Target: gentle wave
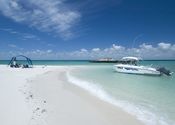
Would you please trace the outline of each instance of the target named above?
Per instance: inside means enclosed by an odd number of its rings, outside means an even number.
[[[175,125],[175,124],[170,123],[166,122],[169,121],[163,117],[159,116],[158,116],[150,111],[141,107],[135,105],[126,101],[121,100],[117,100],[112,96],[105,91],[101,86],[84,80],[82,80],[71,75],[70,72],[67,72],[66,75],[69,82],[82,88],[86,90],[92,94],[93,95],[104,101],[114,105],[121,108],[125,111],[132,115],[136,116],[136,118],[144,123],[144,124],[149,125]]]

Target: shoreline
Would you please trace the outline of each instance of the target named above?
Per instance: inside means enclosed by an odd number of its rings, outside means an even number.
[[[129,114],[118,107],[112,105],[103,101],[92,95],[88,92],[79,87],[68,82],[66,78],[66,72],[70,70],[80,66],[48,66],[44,68],[36,66],[35,68],[31,69],[11,69],[6,67],[2,69],[3,66],[0,65],[0,71],[5,73],[11,76],[13,75],[13,79],[10,79],[3,77],[3,84],[8,84],[6,87],[10,86],[10,81],[15,83],[13,89],[18,89],[18,91],[14,90],[11,96],[14,97],[16,92],[17,96],[18,94],[18,99],[16,103],[21,107],[20,104],[24,107],[23,109],[17,108],[16,109],[14,104],[10,106],[15,108],[14,113],[18,113],[18,117],[24,119],[15,123],[15,118],[11,122],[12,124],[25,125],[21,123],[26,123],[27,120],[29,125],[40,124],[44,125],[45,124],[50,124],[55,125],[59,123],[64,125],[75,124],[79,125],[80,124],[95,124],[93,125],[100,124],[105,125],[110,123],[111,125],[115,124],[130,125],[143,125],[143,123],[136,119],[136,117]],[[8,110],[7,113],[12,111],[7,106],[3,106]],[[10,118],[7,116],[3,118],[7,120]],[[6,121],[4,119],[4,125],[6,125]],[[5,91],[3,94],[7,94]],[[24,114],[19,112],[24,112]],[[16,83],[20,81],[20,83]],[[24,76],[21,78],[19,77]]]

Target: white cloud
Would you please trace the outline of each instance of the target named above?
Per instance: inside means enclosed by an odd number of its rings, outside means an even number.
[[[175,44],[174,45],[173,44],[171,48],[173,52],[174,50],[175,52]]]
[[[47,53],[51,53],[53,51],[51,50],[47,50]]]
[[[124,49],[124,47],[117,45],[113,44],[112,47],[113,49],[117,50]]]
[[[8,28],[0,28],[1,31],[3,31],[7,32],[11,34],[19,34],[19,32],[12,30],[14,29]]]
[[[80,13],[71,9],[68,5],[64,4],[64,0],[30,0],[26,1],[20,0],[0,0],[0,11],[6,16],[12,19],[17,22],[28,24],[29,26],[34,27],[40,31],[53,32],[57,34],[58,34],[65,39],[66,39],[70,38],[73,34],[71,31],[71,29],[78,21],[80,17]]]
[[[175,44],[173,45],[172,45],[168,43],[158,43],[157,46],[154,46],[150,44],[143,43],[137,48],[126,48],[123,46],[118,45],[114,44],[111,47],[103,49],[101,48],[95,48],[91,49],[91,51],[86,50],[88,51],[84,54],[80,54],[83,52],[81,50],[79,51],[74,52],[74,54],[68,57],[76,58],[94,59],[108,57],[119,59],[123,57],[124,56],[135,56],[140,57],[144,59],[175,59]],[[166,52],[163,50],[168,49]],[[68,53],[67,55],[69,55]]]
[[[8,44],[7,46],[11,48],[11,49],[20,50],[21,51],[25,49],[23,48],[22,48],[14,44]]]
[[[159,43],[155,46],[154,46],[150,44],[143,43],[143,44],[136,48],[126,48],[123,46],[113,44],[111,47],[103,49],[104,48],[95,48],[88,50],[84,48],[82,48],[82,49],[70,52],[61,52],[49,50],[39,50],[39,49],[28,51],[11,51],[6,53],[2,52],[0,52],[1,57],[5,58],[20,54],[22,54],[30,57],[33,59],[94,59],[108,57],[119,59],[125,56],[135,56],[140,57],[144,59],[175,59],[175,44],[171,44],[163,42],[165,43],[161,44],[163,43]],[[114,47],[118,46],[117,47],[117,48]],[[166,48],[166,52],[165,50]]]
[[[31,39],[36,38],[36,36],[32,34],[24,34],[23,38],[27,39]]]
[[[92,51],[95,52],[99,52],[100,50],[100,48],[93,48]]]
[[[40,38],[39,37],[33,34],[28,33],[24,33],[13,30],[15,29],[1,28],[0,30],[3,31],[4,31],[15,36],[20,39],[25,40],[29,39],[38,40],[39,42]]]
[[[83,48],[79,51],[84,52],[86,52],[84,53],[88,52],[88,50]]]
[[[117,51],[118,53],[118,54],[124,51],[125,49],[125,47],[119,45],[113,44],[112,45],[110,48],[105,48],[103,51],[104,54],[105,52],[111,55],[114,55]]]
[[[13,44],[8,44],[8,47],[15,48],[17,48],[17,46]]]
[[[148,44],[142,43],[144,44],[140,45],[140,48],[146,49],[150,50],[148,49],[153,49],[153,46]]]
[[[166,43],[162,42],[157,45],[161,48],[161,49],[166,50],[170,49],[171,45],[170,43]]]

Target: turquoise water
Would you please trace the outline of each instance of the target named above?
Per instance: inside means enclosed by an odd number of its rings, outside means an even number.
[[[84,65],[81,69],[76,70],[72,72],[69,72],[67,76],[69,81],[83,88],[88,91],[95,96],[107,102],[117,106],[129,113],[136,116],[139,120],[143,121],[146,125],[175,125],[175,74],[171,76],[148,76],[138,75],[124,74],[118,73],[113,70],[113,64],[106,64],[90,63],[87,61],[76,61],[70,60],[72,61],[57,60],[53,61],[53,60],[37,60],[32,62],[35,65]],[[144,65],[151,65],[154,67],[158,67],[163,66],[169,69],[174,72],[175,72],[175,61],[142,61],[141,64]],[[0,61],[0,64],[8,64],[9,61]]]
[[[124,110],[134,115],[143,122],[148,125],[175,125],[175,79],[174,75],[169,77],[170,76],[148,76],[138,75],[124,74],[118,73],[113,70],[113,64],[109,64],[107,65],[101,65],[95,66],[91,65],[84,68],[75,72],[69,74],[69,80],[92,93],[94,95],[102,99],[103,100],[113,104],[120,107]],[[144,61],[140,63],[144,65],[149,65],[153,64],[153,66],[164,66],[174,72],[175,72],[175,61]]]
[[[34,60],[32,61],[33,65],[86,65],[91,64],[87,61],[81,60]],[[0,60],[0,64],[8,64],[10,61],[11,60]],[[19,63],[26,63],[26,61],[22,60],[20,60]]]

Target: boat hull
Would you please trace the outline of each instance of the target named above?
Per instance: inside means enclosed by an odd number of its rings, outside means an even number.
[[[124,65],[120,64],[122,65],[114,65],[114,70],[120,73],[134,74],[145,75],[154,75],[158,76],[162,74],[154,68],[142,66],[138,66]]]

